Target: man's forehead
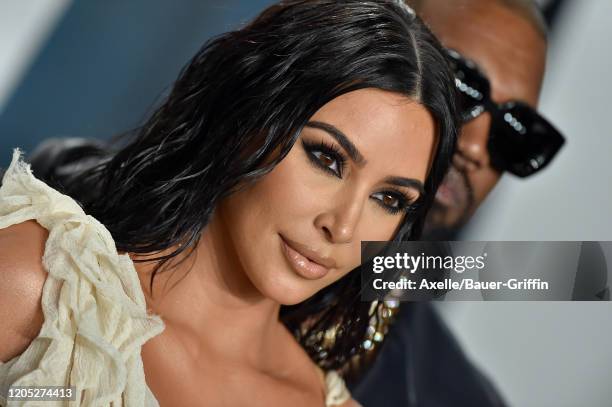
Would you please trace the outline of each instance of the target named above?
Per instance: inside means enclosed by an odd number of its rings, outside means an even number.
[[[514,99],[519,99],[536,106],[544,71],[546,47],[545,41],[536,28],[527,20],[512,10],[494,1],[452,0],[438,1],[427,1],[422,11],[423,18],[445,46],[456,49],[466,57],[475,61],[490,79],[492,87],[492,97],[498,102]]]

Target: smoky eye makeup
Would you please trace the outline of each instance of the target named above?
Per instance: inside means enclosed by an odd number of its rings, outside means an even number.
[[[332,143],[321,140],[317,142],[314,142],[302,139],[302,144],[309,160],[315,167],[341,179],[347,164],[347,158],[341,150]]]
[[[347,163],[348,159],[339,147],[334,144],[323,139],[316,141],[311,141],[303,138],[301,142],[309,162],[315,168],[337,178],[342,179]],[[392,215],[402,214],[411,211],[419,200],[421,194],[411,194],[403,192],[396,188],[388,187],[372,194],[371,197],[381,209]]]
[[[418,197],[413,197],[395,188],[389,188],[387,189],[373,194],[381,207],[383,209],[392,215],[409,212],[414,209],[419,199]]]

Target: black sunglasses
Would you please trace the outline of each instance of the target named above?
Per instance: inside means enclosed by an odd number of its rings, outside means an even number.
[[[490,82],[473,61],[465,58],[455,50],[447,49],[451,64],[454,70],[456,87],[458,92],[458,107],[464,122],[474,119],[485,111],[491,113],[492,119],[488,142],[488,148],[492,165],[502,171],[507,171],[520,177],[530,176],[545,167],[554,157],[565,142],[565,139],[557,129],[534,109],[525,103],[518,101],[514,101],[498,104],[491,100],[490,93]]]

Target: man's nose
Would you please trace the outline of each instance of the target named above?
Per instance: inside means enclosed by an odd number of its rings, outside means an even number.
[[[491,121],[491,115],[488,113],[484,113],[476,118],[465,123],[462,127],[457,143],[457,153],[454,157],[454,164],[459,168],[466,171],[472,171],[490,166],[490,158],[487,145],[490,131]]]
[[[320,213],[315,219],[315,225],[328,241],[332,243],[349,243],[353,240],[356,228],[361,217],[364,205],[364,199],[360,198],[352,194],[347,194],[335,202],[326,210]]]

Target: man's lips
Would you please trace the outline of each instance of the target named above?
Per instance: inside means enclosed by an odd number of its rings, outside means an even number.
[[[435,197],[437,202],[445,207],[449,208],[453,207],[459,209],[464,209],[468,204],[469,194],[466,176],[458,170],[452,165],[445,178],[439,187]]]
[[[453,206],[457,202],[458,198],[455,192],[447,183],[443,182],[438,189],[435,197],[437,201],[445,206]]]

